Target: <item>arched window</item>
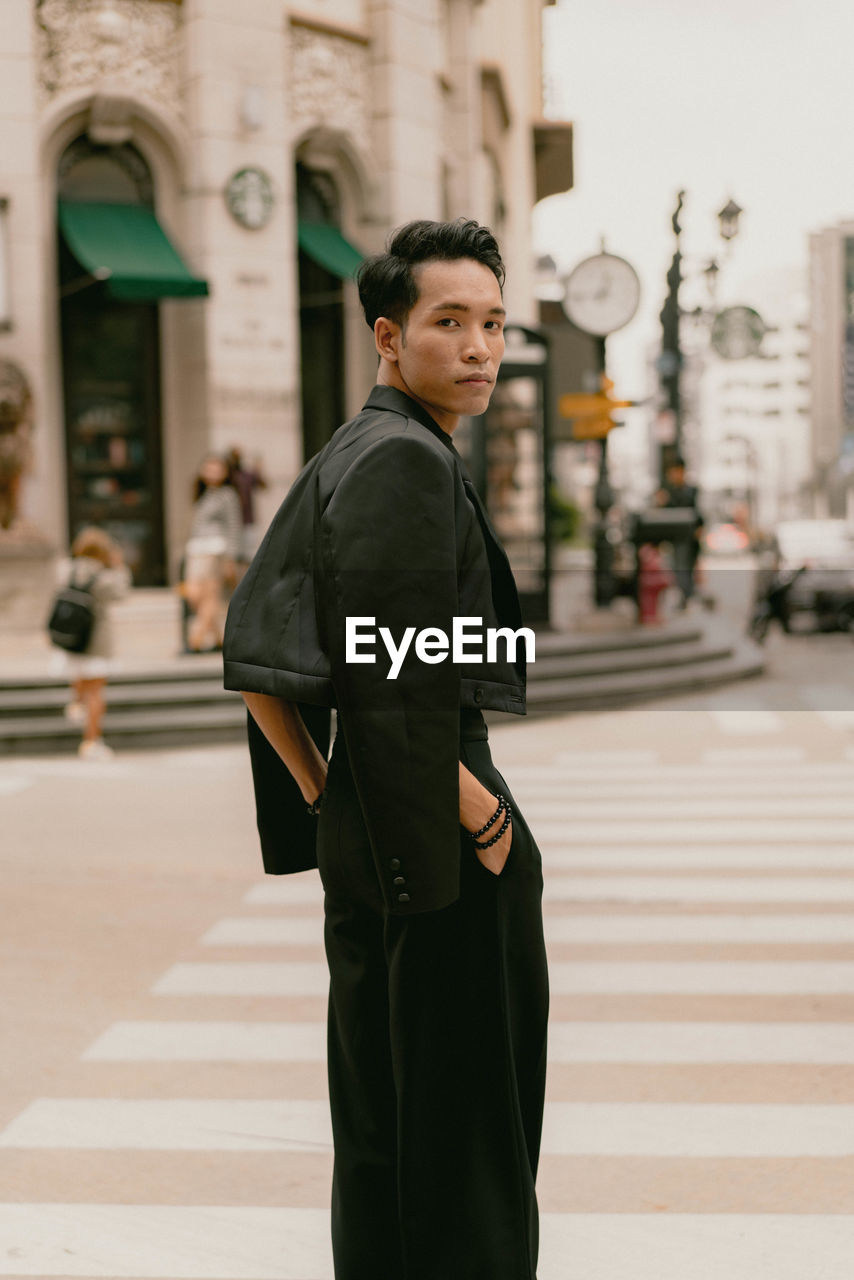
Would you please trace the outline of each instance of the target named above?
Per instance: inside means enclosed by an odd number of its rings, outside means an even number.
[[[166,583],[163,501],[158,303],[122,300],[110,295],[106,283],[80,263],[60,233],[58,247],[60,312],[66,445],[69,540],[85,525],[98,525],[120,541],[137,585],[156,586]],[[154,210],[154,188],[151,172],[142,154],[133,145],[99,146],[82,136],[70,144],[59,161],[57,174],[59,199],[66,205],[134,205]]]
[[[341,276],[329,270],[317,257],[299,248],[300,341],[301,347],[301,401],[304,457],[308,459],[322,447],[345,418],[343,285]],[[331,174],[296,163],[298,220],[300,224],[340,229],[340,195]]]
[[[139,151],[129,143],[118,146],[103,146],[92,143],[88,137],[80,137],[70,144],[61,157],[58,168],[58,194],[60,199],[75,201],[96,201],[121,204],[141,204],[153,209],[154,201],[154,188],[149,166]]]

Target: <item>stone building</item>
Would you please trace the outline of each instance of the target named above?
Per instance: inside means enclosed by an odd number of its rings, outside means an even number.
[[[731,519],[738,512],[744,513],[751,528],[770,530],[780,520],[808,517],[813,510],[810,417],[810,367],[808,303],[803,272],[798,268],[775,271],[747,282],[745,292],[761,315],[767,330],[757,355],[737,360],[723,360],[710,351],[706,358],[701,387],[701,467],[699,477],[708,519]]]
[[[541,17],[546,0],[303,0],[292,7],[286,0],[4,0],[0,69],[0,363],[26,379],[31,407],[30,457],[20,496],[20,517],[60,548],[81,524],[96,521],[120,536],[140,586],[159,586],[175,579],[186,531],[192,478],[205,451],[239,445],[247,457],[262,459],[270,484],[260,518],[267,519],[301,464],[364,398],[376,364],[350,275],[361,256],[381,248],[390,229],[412,217],[474,216],[491,224],[501,239],[508,265],[507,299],[511,320],[535,320],[529,224],[534,202],[571,184],[571,127],[542,119]]]
[[[811,398],[812,459],[816,515],[854,518],[854,220],[818,231],[810,236]]]

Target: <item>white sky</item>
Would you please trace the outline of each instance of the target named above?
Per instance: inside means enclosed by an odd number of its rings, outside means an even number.
[[[749,282],[758,272],[807,265],[808,233],[854,216],[854,0],[562,0],[544,11],[548,114],[575,122],[575,189],[540,203],[534,217],[536,251],[551,254],[563,271],[597,251],[604,235],[607,249],[630,260],[641,277],[642,301],[636,320],[608,341],[608,367],[618,379],[617,394],[643,394],[643,352],[659,333],[658,316],[666,287],[664,276],[675,244],[669,222],[680,186],[688,192],[682,217],[682,251],[700,266],[722,250],[715,215],[731,195],[745,209],[738,238],[720,276],[719,301],[751,304]]]

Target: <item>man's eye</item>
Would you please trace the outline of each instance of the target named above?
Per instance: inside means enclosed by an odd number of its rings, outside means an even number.
[[[487,321],[487,327],[500,332],[502,328],[501,322],[496,321]]]
[[[438,321],[438,324],[448,327],[452,325],[456,325],[457,321],[451,317],[444,317]]]

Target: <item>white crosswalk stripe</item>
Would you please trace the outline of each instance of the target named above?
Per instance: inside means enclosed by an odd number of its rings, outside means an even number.
[[[320,1209],[112,1204],[47,1204],[0,1204],[0,1275],[68,1277],[162,1280],[332,1280],[332,1263],[328,1232],[328,1212]]]
[[[322,926],[316,917],[257,917],[227,918],[216,923],[200,940],[202,945],[220,946],[271,945],[288,946],[322,945]]]
[[[586,821],[576,821],[570,809],[564,820],[556,821],[552,818],[536,823],[537,836],[547,842],[564,841],[568,843],[629,843],[662,845],[670,842],[706,844],[710,843],[778,840],[784,844],[794,842],[800,844],[810,841],[817,843],[851,841],[854,822],[850,819],[842,820],[792,817],[784,820],[769,818],[742,818],[734,820],[712,815],[706,820],[690,821],[661,818],[652,822],[642,818],[618,820],[592,818]],[[271,893],[268,901],[275,900]]]
[[[752,747],[741,747],[711,748],[703,752],[702,761],[705,766],[719,766],[748,765],[758,770],[764,770],[770,768],[778,768],[782,765],[800,764],[805,762],[805,753],[803,748],[795,745],[779,745],[769,746],[764,744],[762,748]],[[805,768],[811,767],[806,763]]]
[[[545,936],[549,942],[592,943],[785,943],[840,943],[854,945],[854,910],[848,913],[823,913],[819,915],[728,915],[718,914],[664,915],[546,915]],[[202,944],[232,947],[322,947],[322,924],[315,918],[274,915],[224,918],[200,939]],[[547,867],[629,866],[633,869],[672,869],[670,855],[656,855],[645,851],[624,853],[594,851],[578,853],[549,853]],[[701,852],[690,859],[680,856],[680,862],[708,866],[713,857]],[[767,868],[765,859],[749,855],[734,865]],[[720,871],[732,869],[733,861],[721,856]],[[782,867],[801,867],[802,863],[781,861]],[[831,856],[824,850],[821,861],[826,865]],[[839,856],[847,866],[848,852]]]
[[[835,1023],[782,1023],[768,1024],[707,1022],[681,1023],[552,1021],[549,1032],[549,1060],[556,1063],[613,1062],[688,1063],[692,1062],[854,1064],[854,1025]],[[82,1055],[85,1061],[143,1062],[147,1061],[311,1062],[324,1063],[326,1053],[326,1022],[302,1023],[272,1022],[258,1023],[183,1021],[129,1021],[112,1024]]]
[[[248,905],[257,905],[304,904],[318,906],[322,903],[323,891],[316,873],[304,873],[292,876],[272,877],[253,886],[245,893],[244,902]]]
[[[281,996],[326,996],[329,984],[328,973],[324,963],[270,962],[251,962],[197,963],[189,962],[175,965],[153,985],[152,994],[160,995]]]
[[[332,1280],[332,1266],[327,1209],[149,1205],[21,1203],[0,1205],[0,1276],[86,1277],[94,1280]],[[643,1270],[633,1269],[634,1276],[658,1280],[799,1280],[820,1275],[822,1280],[850,1280],[850,1260],[854,1253],[854,1216],[843,1214],[588,1214],[542,1214],[540,1280],[564,1280],[577,1274],[588,1280],[624,1280],[627,1257],[642,1260]]]
[[[806,994],[854,992],[854,963],[824,963],[819,961],[784,963],[691,962],[677,965],[664,961],[622,963],[551,963],[550,968],[551,990],[555,995],[612,992],[698,993]],[[329,978],[323,962],[239,962],[187,963],[174,966],[154,985],[153,994],[166,995],[257,996],[284,997],[297,995],[326,996]]]
[[[618,818],[629,815],[633,822],[655,818],[659,823],[687,819],[719,819],[722,797],[708,792],[702,796],[687,797],[680,793],[652,798],[611,794],[590,799],[575,797],[569,806],[564,798],[549,801],[539,797],[531,799],[524,808],[530,822],[537,824],[567,818],[574,827],[584,820],[599,820],[604,799],[611,817]],[[843,817],[849,820],[849,835],[854,815],[854,794],[810,796],[773,794],[743,796],[731,795],[726,798],[728,821],[737,818],[764,819],[775,821],[786,817],[823,819]]]
[[[758,734],[777,733],[782,729],[783,723],[780,716],[773,712],[756,707],[744,709],[713,709],[711,713],[721,730],[726,733],[737,734]]]
[[[854,1106],[835,1105],[582,1103],[546,1102],[542,1150],[548,1154],[566,1155],[751,1158],[854,1156]],[[92,1149],[332,1152],[332,1133],[326,1101],[156,1099],[72,1099],[37,1099],[0,1133],[0,1149]]]
[[[854,904],[854,878],[790,876],[784,878],[758,877],[736,879],[731,877],[644,877],[627,874],[610,877],[552,876],[547,880],[544,897],[549,902],[645,902],[800,903]]]
[[[88,1061],[145,1061],[324,1062],[326,1055],[326,1022],[281,1022],[177,1021],[126,1021],[113,1024],[81,1055]]]
[[[542,843],[547,871],[618,868],[630,872],[664,870],[672,873],[697,868],[714,873],[755,871],[811,874],[833,870],[854,873],[854,848],[846,846],[825,846],[821,848],[802,846],[788,847],[707,845],[688,847],[665,847],[661,850],[641,849],[634,847],[602,848],[566,847],[562,842]]]
[[[578,801],[595,798],[621,802],[698,798],[720,800],[725,797],[774,798],[792,797],[795,791],[799,797],[826,797],[850,800],[854,786],[854,769],[841,774],[816,774],[798,778],[784,775],[780,769],[758,778],[752,773],[746,776],[743,769],[736,773],[710,773],[695,771],[692,775],[681,774],[671,777],[661,775],[641,778],[631,775],[614,778],[608,775],[566,778],[561,785],[559,801],[574,812]],[[516,798],[528,809],[536,802],[554,798],[556,779],[532,777],[514,780]]]
[[[641,943],[682,944],[839,944],[854,944],[854,911],[850,913],[792,914],[670,914],[658,913],[646,915],[630,914],[597,915],[590,913],[566,915],[547,914],[545,920],[546,941],[554,943],[620,945]]]
[[[33,780],[25,776],[10,774],[0,774],[0,799],[13,796],[27,790],[32,784]]]

